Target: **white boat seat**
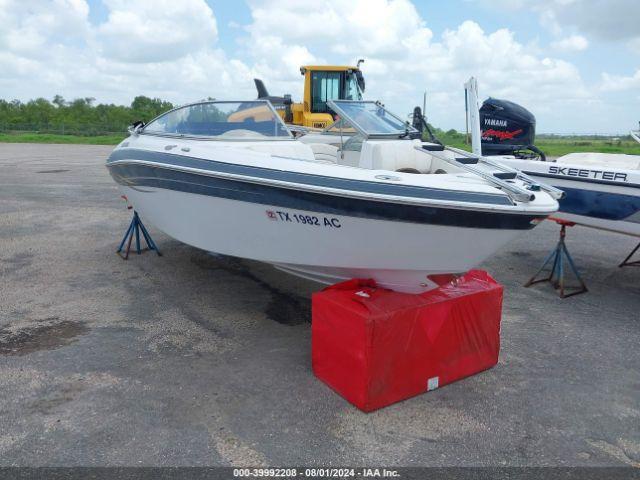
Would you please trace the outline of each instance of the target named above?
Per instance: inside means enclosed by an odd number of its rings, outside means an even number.
[[[406,170],[416,170],[421,173],[430,173],[432,157],[427,152],[423,153],[414,149],[421,146],[420,140],[368,140],[363,143],[360,165],[363,168],[368,168],[376,170],[387,170],[391,171]]]
[[[327,162],[335,164],[339,163],[338,162],[338,148],[332,145],[324,143],[311,143],[307,144],[311,149],[316,161],[323,162]]]

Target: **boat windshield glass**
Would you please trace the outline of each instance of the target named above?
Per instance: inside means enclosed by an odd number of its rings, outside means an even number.
[[[413,127],[399,117],[386,110],[380,103],[371,101],[355,101],[333,100],[328,102],[331,107],[340,117],[344,121],[343,128],[347,123],[351,125],[362,134],[367,137],[384,136],[406,136],[409,134],[418,132]]]
[[[225,101],[212,101],[189,105],[172,110],[158,117],[145,126],[141,133],[160,135],[205,137],[223,140],[262,140],[291,138],[291,134],[271,105],[268,101],[229,102]]]
[[[352,125],[340,118],[332,124],[327,127],[323,130],[322,134],[331,135],[353,135],[359,132],[352,126]]]

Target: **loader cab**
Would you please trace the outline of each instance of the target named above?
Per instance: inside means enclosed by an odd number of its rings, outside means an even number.
[[[336,118],[336,114],[326,102],[333,100],[362,100],[365,85],[363,76],[359,67],[345,66],[303,66],[300,70],[305,79],[304,84],[303,119],[303,125],[308,127],[322,129],[330,125]]]
[[[360,66],[364,60],[359,60],[356,66],[316,66],[310,65],[300,67],[300,71],[304,78],[304,94],[301,102],[292,102],[291,95],[277,96],[271,96],[261,79],[254,79],[259,99],[269,100],[287,124],[304,128],[302,129],[322,130],[329,126],[337,119],[337,115],[330,107],[327,102],[334,100],[341,100],[358,101],[362,100],[365,87],[365,81]]]
[[[364,85],[364,80],[360,70],[347,69],[342,71],[312,70],[309,72],[310,78],[310,111],[313,113],[334,113],[327,104],[327,100],[362,100],[362,93]]]

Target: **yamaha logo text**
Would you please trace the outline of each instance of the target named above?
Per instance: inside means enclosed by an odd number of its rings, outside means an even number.
[[[499,127],[503,127],[506,128],[507,126],[507,121],[503,119],[497,119],[485,118],[484,121],[485,126]]]

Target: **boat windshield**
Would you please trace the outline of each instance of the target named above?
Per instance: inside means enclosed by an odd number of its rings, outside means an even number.
[[[197,103],[174,109],[158,117],[145,126],[141,133],[159,135],[204,137],[223,140],[268,140],[292,138],[291,134],[269,102],[264,100],[242,102],[214,101]]]
[[[343,122],[343,129],[348,123],[366,137],[395,136],[403,137],[419,132],[409,124],[387,110],[380,102],[366,101],[330,100],[328,103],[340,117]]]
[[[352,125],[347,122],[345,122],[342,118],[338,118],[334,123],[325,128],[322,132],[322,134],[331,135],[347,135],[347,136],[356,134],[358,132]]]

